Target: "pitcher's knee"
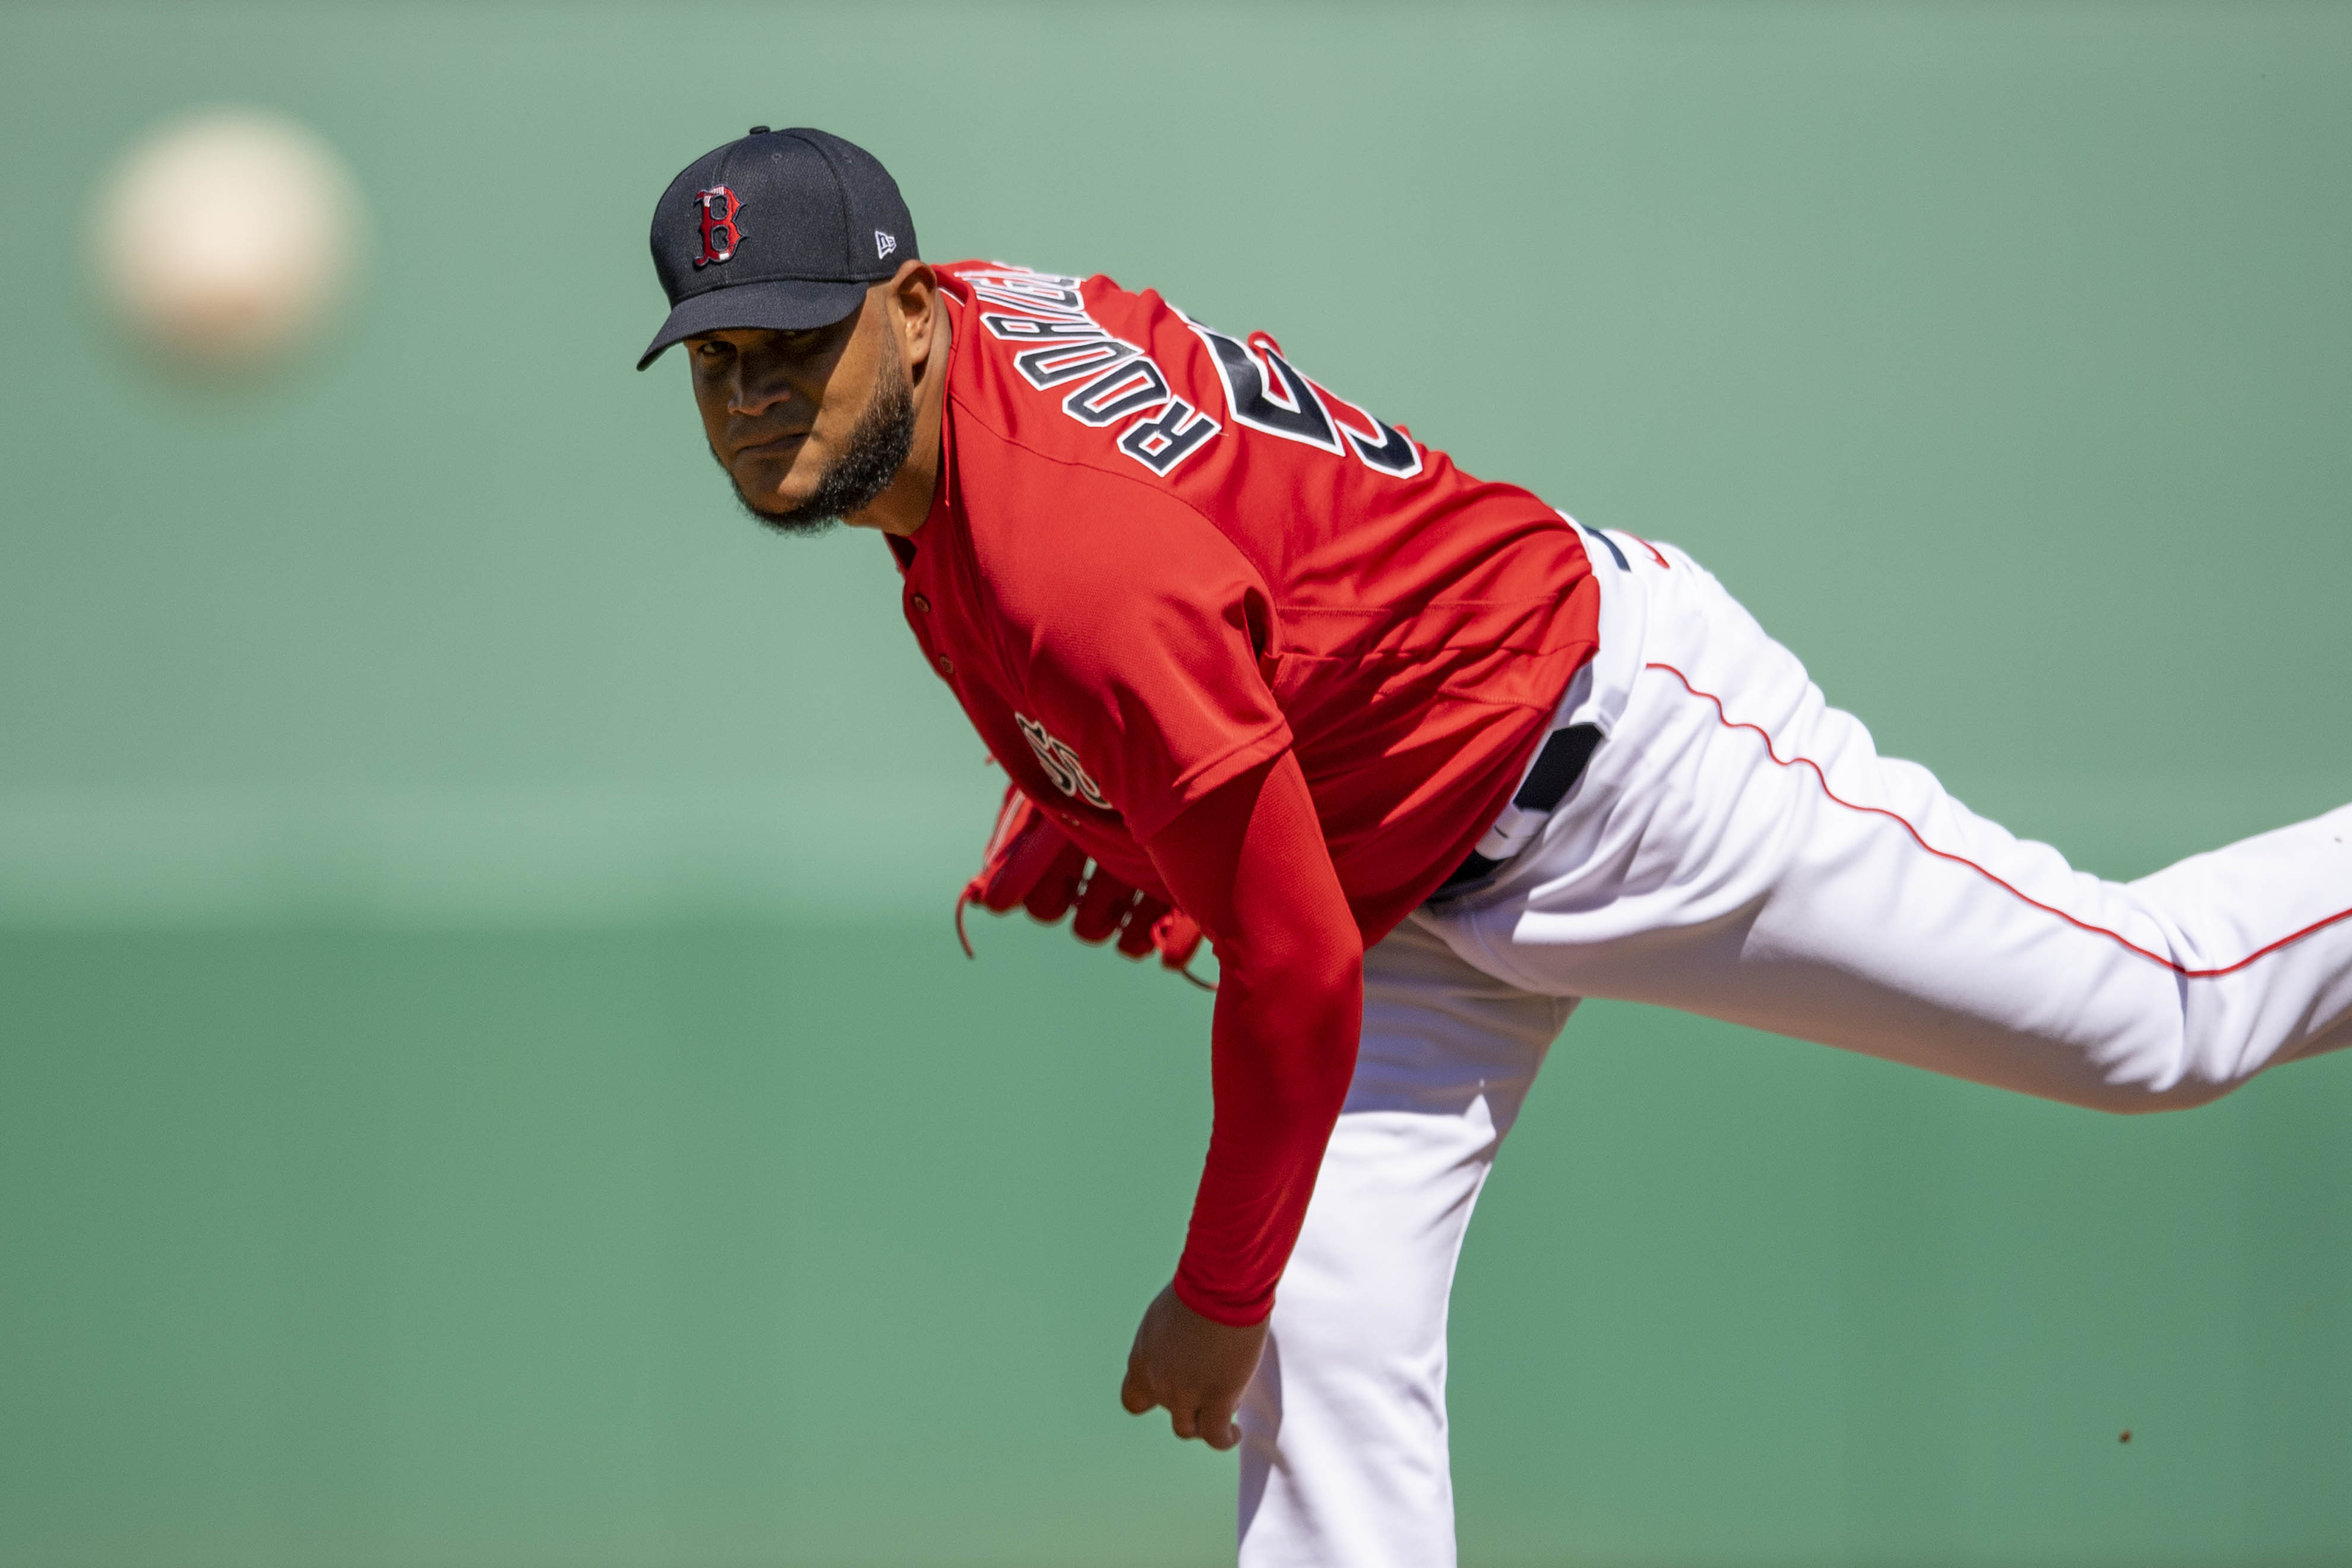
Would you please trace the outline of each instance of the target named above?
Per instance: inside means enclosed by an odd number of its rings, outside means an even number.
[[[2158,1024],[2151,1021],[2084,1054],[2082,1061],[2093,1081],[2067,1098],[2090,1109],[2120,1115],[2143,1115],[2195,1109],[2223,1098],[2254,1077],[2264,1066],[2268,1056],[2221,1020],[2200,1018],[2192,1006]]]
[[[2103,1091],[2080,1100],[2087,1108],[2116,1115],[2141,1115],[2192,1110],[2222,1098],[2242,1085],[2244,1078],[2217,1081],[2186,1076],[2176,1082],[2161,1087],[2145,1083],[2126,1082],[2108,1086]]]

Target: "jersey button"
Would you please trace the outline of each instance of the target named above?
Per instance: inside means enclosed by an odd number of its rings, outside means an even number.
[[[919,613],[929,614],[932,607],[927,598],[919,593],[911,596],[912,606]]]
[[[951,659],[945,656],[940,656],[935,661],[938,668],[943,676],[952,677],[954,671],[954,665]]]

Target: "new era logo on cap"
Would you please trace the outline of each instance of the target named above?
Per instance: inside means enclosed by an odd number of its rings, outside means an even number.
[[[895,237],[884,231],[877,229],[874,234],[877,259],[886,258],[897,249],[897,242]]]

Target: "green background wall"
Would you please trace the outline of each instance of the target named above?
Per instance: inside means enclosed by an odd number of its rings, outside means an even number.
[[[642,240],[651,197],[685,161],[752,122],[823,124],[866,143],[899,174],[930,256],[990,255],[1156,286],[1206,320],[1272,330],[1319,376],[1486,472],[1700,554],[1895,752],[1930,763],[1972,804],[2119,877],[2349,797],[2352,8],[2317,5],[9,5],[0,8],[0,1564],[1192,1564],[1229,1552],[1230,1465],[1115,1408],[1125,1338],[1171,1261],[1207,1120],[1202,998],[1048,931],[991,922],[966,965],[945,917],[993,804],[979,749],[896,625],[892,574],[871,539],[769,540],[735,514],[699,443],[677,363],[628,370],[661,313]],[[2311,1563],[2352,1562],[2352,1060],[2299,1067],[2193,1117],[2113,1121],[1656,1012],[1594,1005],[1571,1025],[1487,1197],[1456,1294],[1454,1407],[1467,1563]],[[351,159],[373,212],[368,283],[341,336],[282,383],[236,390],[176,384],[116,342],[89,302],[80,228],[96,180],[141,130],[212,102],[259,102],[310,121]]]

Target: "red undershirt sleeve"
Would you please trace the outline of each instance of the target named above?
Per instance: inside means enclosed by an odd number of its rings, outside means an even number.
[[[1353,1073],[1362,1015],[1362,946],[1297,759],[1286,750],[1191,804],[1144,846],[1170,893],[1213,938],[1221,973],[1211,1040],[1214,1114],[1211,1142],[1173,1289],[1187,1306],[1212,1320],[1238,1326],[1265,1319],[1297,1235],[1323,1153]]]

